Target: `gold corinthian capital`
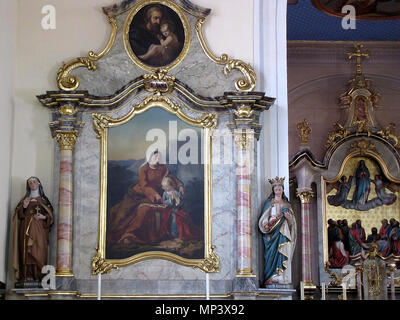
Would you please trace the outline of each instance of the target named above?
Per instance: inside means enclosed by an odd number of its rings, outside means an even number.
[[[77,131],[56,131],[56,139],[59,144],[60,149],[63,150],[73,150],[74,147],[77,139]]]
[[[248,132],[247,130],[243,132],[241,131],[235,131],[234,135],[234,139],[236,146],[239,150],[250,150],[251,145],[254,141],[254,132],[249,130]]]
[[[304,190],[297,190],[296,194],[298,198],[299,197],[302,204],[309,204],[312,197],[314,196],[314,192],[310,190],[306,190],[302,189]]]

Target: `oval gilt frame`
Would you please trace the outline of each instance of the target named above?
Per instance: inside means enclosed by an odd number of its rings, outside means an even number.
[[[145,0],[138,3],[131,11],[127,17],[124,24],[123,35],[123,39],[125,48],[128,55],[133,62],[140,67],[145,70],[152,71],[162,68],[168,70],[172,69],[178,65],[186,56],[189,50],[191,39],[191,35],[190,26],[188,21],[185,15],[178,5],[174,3],[167,0],[166,1],[152,0]],[[174,11],[178,16],[183,26],[184,32],[184,43],[180,53],[173,61],[168,64],[160,66],[152,66],[142,61],[133,51],[129,38],[129,33],[131,24],[134,18],[140,10],[149,5],[157,5],[168,8]]]

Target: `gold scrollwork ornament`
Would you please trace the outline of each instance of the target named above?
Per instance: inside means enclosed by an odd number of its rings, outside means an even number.
[[[241,91],[253,91],[256,86],[257,78],[256,74],[252,66],[240,60],[234,59],[230,59],[227,54],[223,54],[219,57],[215,56],[208,47],[204,38],[202,31],[202,26],[205,21],[204,17],[198,19],[196,25],[196,29],[197,35],[199,39],[204,52],[212,61],[220,65],[224,65],[222,70],[225,75],[229,75],[233,70],[238,70],[246,77],[240,78],[235,81],[235,86],[236,90]]]
[[[366,139],[362,139],[358,141],[352,143],[349,148],[349,152],[357,152],[361,155],[364,155],[370,151],[375,152],[373,153],[378,153],[378,151],[376,148],[376,147],[373,142],[365,140]]]
[[[340,275],[331,271],[329,268],[330,265],[329,262],[326,262],[324,266],[324,268],[325,272],[329,274],[329,278],[333,279],[329,284],[329,286],[341,286],[342,284],[343,279],[348,275],[350,274],[350,271],[348,271],[342,275]]]
[[[115,265],[109,263],[103,258],[102,257],[97,247],[96,250],[96,254],[93,256],[92,261],[92,274],[94,275],[101,274],[105,274],[109,273],[112,269],[119,269],[119,267]]]
[[[79,86],[79,81],[77,77],[69,74],[75,69],[81,67],[85,67],[89,70],[94,71],[98,68],[94,62],[98,60],[108,53],[112,46],[114,45],[118,28],[116,19],[112,16],[109,16],[109,21],[112,26],[111,34],[108,42],[106,46],[101,53],[97,55],[92,51],[88,52],[88,57],[83,57],[75,58],[62,65],[59,69],[57,73],[57,81],[58,87],[62,90],[67,91],[71,91],[76,90]]]
[[[153,73],[146,73],[143,77],[145,81],[145,87],[147,91],[152,92],[159,92],[165,94],[172,92],[174,88],[174,83],[176,79],[175,77],[167,74],[168,70],[166,69],[158,69]]]
[[[92,114],[94,127],[98,134],[97,137],[99,140],[101,137],[101,132],[102,132],[107,128],[109,127],[109,124],[112,120],[113,119],[109,116],[102,114]]]
[[[378,133],[381,137],[390,142],[391,139],[394,143],[393,144],[395,148],[400,148],[400,140],[398,136],[397,136],[395,132],[396,126],[394,123],[390,123],[387,127],[379,131]]]
[[[338,141],[344,138],[350,134],[350,130],[349,132],[344,126],[337,122],[335,122],[333,126],[334,126],[334,131],[329,133],[328,140],[325,146],[327,148],[333,147]]]
[[[206,273],[216,273],[220,271],[220,260],[218,255],[214,252],[215,246],[211,246],[210,254],[200,263],[197,265],[193,266],[193,268],[197,268],[201,270]]]

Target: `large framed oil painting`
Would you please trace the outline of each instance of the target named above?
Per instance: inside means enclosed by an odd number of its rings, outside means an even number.
[[[126,50],[131,59],[138,65],[147,70],[153,70],[157,68],[163,68],[170,69],[177,65],[186,55],[189,47],[190,37],[190,28],[186,17],[181,9],[175,3],[167,1],[143,1],[136,5],[128,16],[124,28],[124,41]]]
[[[396,0],[328,0],[312,0],[313,5],[318,9],[325,13],[337,16],[342,17],[348,13],[342,13],[342,8],[347,5],[351,5],[355,8],[356,12],[356,18],[363,20],[375,20],[398,19],[400,18],[400,2]]]
[[[203,126],[201,120],[189,118],[177,108],[163,101],[137,105],[123,118],[114,118],[101,114],[93,114],[94,125],[99,134],[101,150],[100,169],[100,204],[98,254],[108,263],[116,266],[132,264],[147,259],[166,259],[182,265],[200,268],[212,256],[211,235],[211,171],[210,160],[211,136],[209,128]]]

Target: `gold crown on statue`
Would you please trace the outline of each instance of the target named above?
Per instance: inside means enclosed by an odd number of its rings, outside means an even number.
[[[280,178],[277,176],[276,178],[272,179],[268,179],[268,180],[272,186],[273,187],[277,185],[279,185],[283,186],[285,178],[286,177]]]

